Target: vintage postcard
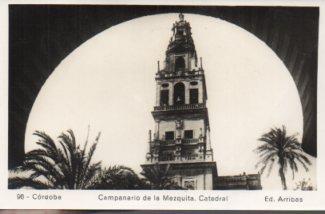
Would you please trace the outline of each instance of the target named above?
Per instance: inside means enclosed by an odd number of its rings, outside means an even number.
[[[230,209],[263,210],[314,210],[325,209],[324,186],[324,117],[324,17],[325,1],[168,1],[115,2],[111,1],[14,1],[1,4],[2,17],[1,64],[1,179],[0,208],[75,209],[168,209],[225,210]]]

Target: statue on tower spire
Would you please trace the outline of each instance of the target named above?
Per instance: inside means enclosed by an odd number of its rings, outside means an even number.
[[[179,17],[180,21],[184,21],[184,16],[182,12],[179,14]]]

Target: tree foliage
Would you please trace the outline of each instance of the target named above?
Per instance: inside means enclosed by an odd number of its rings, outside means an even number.
[[[181,189],[170,177],[169,172],[170,164],[157,164],[153,167],[145,168],[142,174],[146,178],[140,178],[132,169],[125,166],[112,166],[105,168],[101,168],[101,162],[92,163],[92,159],[94,154],[100,137],[99,133],[92,144],[88,149],[88,136],[83,147],[77,144],[75,136],[72,130],[68,130],[67,132],[60,135],[57,142],[44,132],[37,131],[33,134],[39,138],[36,144],[40,147],[25,154],[25,158],[22,165],[13,170],[15,175],[9,178],[9,189],[23,188],[44,189]]]
[[[36,143],[41,147],[31,151],[26,154],[23,164],[15,170],[21,175],[15,177],[9,178],[9,188],[17,188],[28,187],[38,189],[85,189],[89,188],[101,167],[101,162],[92,163],[92,158],[96,149],[100,135],[97,136],[93,144],[87,150],[88,136],[83,148],[77,144],[73,130],[68,130],[67,133],[62,133],[58,138],[59,143],[57,144],[50,136],[43,132],[37,131],[33,134],[39,137],[39,139]]]
[[[145,180],[138,177],[138,176],[131,168],[123,166],[110,166],[112,167],[105,168],[97,175],[95,180],[93,181],[92,188],[95,189],[149,189],[150,187]]]
[[[260,160],[256,165],[256,167],[260,167],[260,171],[261,175],[266,169],[268,172],[268,177],[275,163],[279,167],[278,171],[281,181],[283,189],[286,190],[287,188],[285,173],[289,167],[292,172],[292,178],[294,178],[294,174],[298,172],[298,164],[302,165],[305,170],[308,171],[308,167],[311,163],[307,157],[302,150],[301,145],[296,137],[296,135],[288,136],[284,125],[282,128],[273,128],[267,133],[263,135],[259,139],[263,144],[257,147],[256,152],[258,153]]]
[[[152,166],[148,166],[144,167],[142,172],[141,173],[150,183],[152,189],[162,190],[163,189],[181,189],[181,188],[170,176],[170,164],[160,164],[156,163],[156,164]]]

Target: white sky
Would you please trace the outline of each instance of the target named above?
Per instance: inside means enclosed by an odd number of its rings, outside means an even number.
[[[55,70],[43,86],[34,104],[28,121],[25,139],[26,151],[35,148],[36,138],[31,134],[36,130],[43,130],[55,138],[64,130],[73,129],[80,143],[84,144],[89,124],[91,128],[91,139],[94,139],[98,132],[103,132],[94,159],[102,161],[104,165],[123,164],[140,172],[140,164],[144,163],[147,150],[148,130],[154,127],[153,119],[150,113],[153,109],[155,98],[155,74],[157,70],[157,60],[163,61],[171,33],[172,23],[178,19],[178,14],[162,14],[135,19],[110,28],[87,41],[70,54]],[[258,173],[255,164],[258,160],[253,150],[261,143],[256,140],[272,127],[286,126],[290,134],[299,133],[299,139],[302,135],[302,111],[298,93],[290,73],[272,50],[256,37],[238,26],[212,17],[197,15],[185,14],[185,19],[190,22],[198,56],[203,58],[203,66],[205,70],[208,94],[208,105],[210,120],[212,145],[219,175],[230,175],[242,173]],[[263,188],[281,189],[281,182],[275,170],[268,178],[262,177]],[[315,183],[315,159],[311,158],[314,164],[308,174],[301,169],[298,178],[311,178]],[[288,185],[292,187],[294,183],[288,173]]]

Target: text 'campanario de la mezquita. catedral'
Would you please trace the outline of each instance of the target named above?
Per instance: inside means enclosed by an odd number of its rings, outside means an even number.
[[[213,149],[211,146],[209,116],[206,104],[208,100],[204,70],[202,66],[202,61],[198,62],[198,58],[192,36],[191,29],[189,22],[185,21],[183,14],[179,14],[179,20],[174,23],[172,29],[173,34],[168,45],[164,66],[160,70],[158,61],[158,71],[155,78],[156,82],[156,105],[151,113],[155,122],[155,127],[153,137],[149,130],[149,150],[146,156],[146,163],[140,166],[143,168],[159,165],[170,165],[169,176],[174,181],[181,187],[185,189],[205,190],[220,189],[261,189],[260,174],[231,176],[218,176],[217,166],[213,156]]]

